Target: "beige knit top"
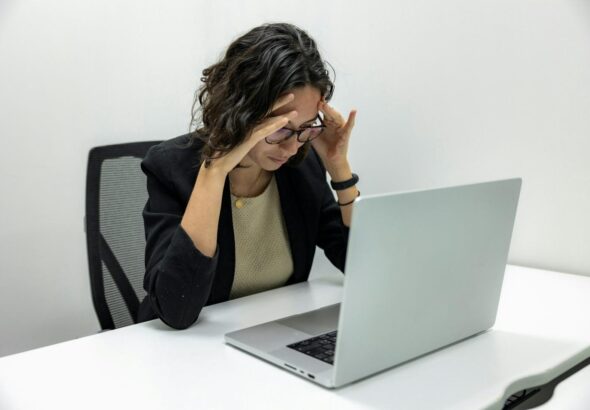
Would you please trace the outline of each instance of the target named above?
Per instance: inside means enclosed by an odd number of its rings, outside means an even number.
[[[242,198],[243,208],[237,208],[235,204],[237,199],[232,193],[232,213],[235,242],[235,275],[230,295],[230,299],[248,295],[283,286],[293,271],[293,265],[290,247],[281,209],[278,189],[274,175],[263,193],[256,197],[248,198]]]

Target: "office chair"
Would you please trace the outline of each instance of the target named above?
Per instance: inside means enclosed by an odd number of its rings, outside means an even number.
[[[140,163],[150,147],[161,141],[148,141],[95,147],[90,150],[88,160],[86,188],[86,208],[85,225],[91,290],[94,307],[102,329],[113,329],[137,323],[137,313],[140,300],[146,295],[143,289],[145,240],[142,211],[147,199],[146,178],[140,168]]]

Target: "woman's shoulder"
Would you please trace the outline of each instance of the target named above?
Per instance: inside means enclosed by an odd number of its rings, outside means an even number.
[[[165,168],[170,165],[184,167],[188,166],[193,167],[199,165],[200,152],[204,143],[197,139],[193,138],[192,134],[186,134],[163,141],[151,147],[144,158],[143,164],[149,167]]]
[[[185,134],[162,142],[151,147],[148,151],[141,164],[141,167],[148,177],[154,177],[163,183],[183,189],[192,186],[200,165],[200,152],[203,146],[203,142],[192,137],[192,134]]]
[[[162,161],[166,158],[170,160],[174,160],[182,158],[195,158],[200,152],[203,146],[203,142],[193,137],[193,134],[186,134],[163,141],[151,147],[148,151],[145,158],[148,159],[156,159]]]

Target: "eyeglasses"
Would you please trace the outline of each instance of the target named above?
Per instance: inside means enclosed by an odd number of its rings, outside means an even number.
[[[299,130],[294,130],[287,128],[282,128],[265,138],[265,141],[269,144],[279,144],[287,140],[297,133],[297,140],[302,143],[307,143],[318,137],[323,131],[326,126],[324,124],[322,119],[319,115],[311,126],[307,126]]]

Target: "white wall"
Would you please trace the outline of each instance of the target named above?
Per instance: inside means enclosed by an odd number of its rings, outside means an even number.
[[[590,151],[590,4],[583,0],[494,0],[320,2],[232,1],[25,1],[3,0],[0,4],[0,334],[0,356],[97,332],[98,328],[90,297],[83,226],[86,155],[91,146],[129,141],[171,138],[187,131],[193,92],[197,88],[201,70],[218,58],[228,42],[249,28],[267,21],[290,21],[308,30],[337,71],[335,105],[343,111],[356,107],[359,111],[350,158],[361,179],[362,193],[412,189],[516,176],[525,178],[510,259],[512,263],[590,274],[590,261],[585,252],[590,248],[590,165],[584,161]]]

